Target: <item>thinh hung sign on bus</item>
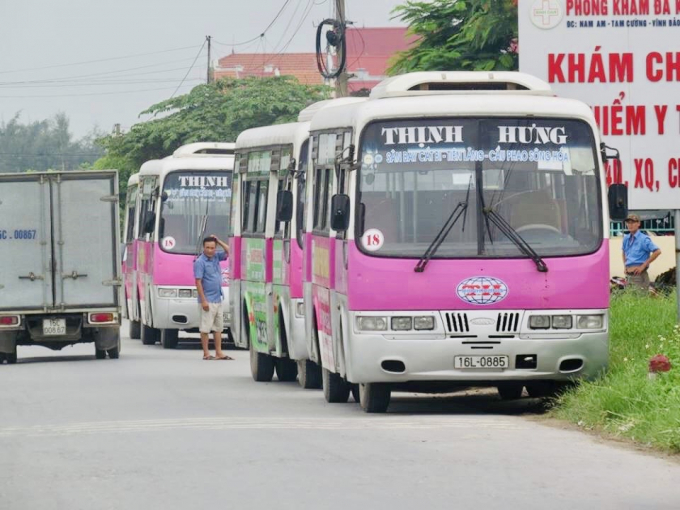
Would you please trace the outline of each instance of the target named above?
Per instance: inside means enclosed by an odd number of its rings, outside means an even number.
[[[164,182],[163,190],[167,197],[162,206],[163,236],[160,247],[165,251],[177,254],[195,254],[203,236],[213,234],[223,239],[228,238],[228,226],[230,221],[231,187],[232,173],[228,171],[176,171],[168,174]]]
[[[360,246],[373,256],[421,257],[455,208],[464,203],[466,210],[437,251],[435,258],[506,257],[522,256],[517,246],[484,220],[484,211],[493,210],[521,231],[522,235],[541,256],[561,256],[593,253],[602,243],[600,194],[601,184],[597,172],[597,153],[592,130],[587,123],[572,119],[481,118],[443,119],[375,122],[366,128],[361,139],[361,166],[358,177],[362,207],[359,212]]]
[[[564,146],[568,143],[568,137],[564,126],[548,126],[532,124],[527,126],[509,125],[498,125],[497,147],[486,150],[470,147],[455,147],[455,144],[465,144],[462,125],[438,126],[410,126],[382,128],[382,140],[385,147],[397,145],[415,145],[419,147],[399,151],[394,149],[384,153],[384,161],[388,164],[399,163],[434,162],[472,162],[488,160],[495,162],[511,161],[524,162],[554,161],[559,162],[569,161],[569,152],[561,146],[558,150],[549,150],[537,148],[504,149],[501,145],[512,144],[514,148],[518,145],[538,146],[543,147],[547,145]],[[447,148],[435,147],[441,144],[449,144]],[[382,162],[383,157],[377,155],[378,162]]]

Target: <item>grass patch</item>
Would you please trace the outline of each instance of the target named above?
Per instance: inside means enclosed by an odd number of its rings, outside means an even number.
[[[561,396],[552,412],[552,416],[576,423],[583,427],[622,437],[672,453],[680,453],[680,328],[676,321],[676,296],[652,298],[632,291],[612,296],[610,315],[610,361],[608,373],[598,380],[581,384]],[[672,366],[670,372],[658,374],[656,378],[650,379],[648,375],[649,359],[656,354],[664,354],[671,360]]]

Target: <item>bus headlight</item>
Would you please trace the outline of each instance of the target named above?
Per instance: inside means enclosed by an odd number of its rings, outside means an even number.
[[[387,321],[385,317],[367,316],[358,316],[356,320],[357,328],[364,331],[387,331]]]
[[[177,297],[177,289],[167,288],[160,288],[159,287],[158,292],[159,297],[164,298],[170,298]]]
[[[180,298],[192,298],[193,294],[193,293],[192,289],[180,289],[178,294]]]
[[[604,315],[586,315],[584,316],[579,316],[577,320],[577,324],[579,329],[602,329],[604,324]]]
[[[533,315],[529,317],[529,327],[532,329],[550,329],[550,316],[540,315]]]
[[[434,330],[435,326],[435,321],[433,316],[418,316],[414,318],[414,330]]]
[[[552,317],[552,327],[555,329],[571,329],[573,322],[572,316],[568,315],[556,315]]]
[[[410,317],[392,317],[391,320],[391,329],[397,331],[404,331],[411,330],[413,325],[413,319]]]

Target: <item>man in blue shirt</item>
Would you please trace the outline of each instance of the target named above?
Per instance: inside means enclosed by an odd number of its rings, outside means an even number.
[[[203,360],[216,359],[227,360],[234,359],[223,354],[221,349],[222,339],[222,331],[224,327],[222,301],[222,278],[220,262],[227,259],[229,251],[229,246],[214,235],[203,239],[203,252],[194,263],[194,274],[198,294],[200,323],[199,328],[204,355]],[[209,350],[209,332],[213,332],[216,357],[211,357]],[[217,244],[223,248],[224,252],[217,252]]]
[[[625,220],[626,226],[630,233],[624,236],[622,248],[623,250],[623,257],[628,283],[645,290],[649,289],[650,282],[647,270],[649,266],[662,252],[647,235],[639,231],[640,225],[640,217],[635,214],[629,214]]]

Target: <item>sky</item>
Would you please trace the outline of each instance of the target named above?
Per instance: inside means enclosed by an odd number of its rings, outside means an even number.
[[[183,2],[176,0],[118,0],[104,2],[100,0],[0,0],[0,122],[8,122],[19,111],[23,122],[41,121],[63,111],[70,118],[72,134],[78,139],[96,128],[109,133],[117,123],[125,130],[145,119],[138,114],[152,105],[206,81],[207,47],[201,48],[208,34],[213,38],[213,60],[235,51],[243,53],[278,52],[288,44],[287,52],[314,52],[315,24],[333,15],[333,0],[195,0]],[[359,26],[383,27],[404,25],[398,20],[392,20],[391,10],[405,0],[346,0],[347,19]],[[258,37],[274,19],[285,3],[285,7],[263,38]],[[231,46],[255,38],[253,43]]]

